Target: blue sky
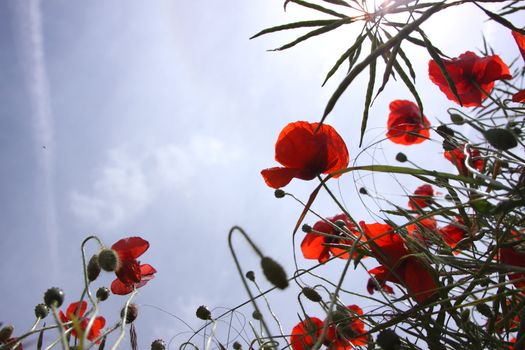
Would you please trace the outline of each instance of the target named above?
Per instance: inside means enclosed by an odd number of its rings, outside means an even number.
[[[0,1],[0,155],[4,164],[0,169],[0,218],[3,240],[0,247],[2,283],[0,287],[1,322],[11,322],[20,333],[32,323],[32,310],[48,287],[60,286],[67,292],[66,304],[77,299],[81,289],[80,243],[87,235],[96,234],[108,245],[125,236],[140,235],[152,244],[141,260],[156,267],[159,275],[135,298],[140,305],[152,304],[199,326],[193,315],[197,305],[232,307],[246,299],[227,248],[226,234],[232,225],[242,225],[267,254],[279,260],[292,270],[291,231],[302,208],[288,199],[276,200],[259,175],[260,169],[275,166],[273,146],[281,127],[294,120],[317,121],[342,72],[323,88],[319,86],[335,60],[351,42],[353,28],[328,35],[326,41],[316,39],[287,52],[265,52],[293,38],[296,33],[285,33],[250,41],[249,37],[263,28],[300,19],[321,17],[317,14],[290,4],[286,13],[282,9],[282,1],[150,1],[146,2],[110,1],[73,2],[61,0],[29,1]],[[481,47],[481,27],[507,63],[517,53],[509,33],[453,10],[451,16],[433,19],[426,31],[452,56]],[[358,80],[327,120],[338,129],[348,145],[353,161],[358,153],[358,131],[365,88],[364,80]],[[186,329],[179,321],[152,307],[144,306],[138,328],[141,345],[160,337],[167,339]],[[415,48],[407,50],[412,54],[428,116],[432,121],[448,119],[444,110],[452,105],[426,80],[427,53]],[[388,102],[393,99],[411,99],[409,92],[396,82],[387,88],[374,107],[365,145],[384,136]],[[371,179],[347,177],[334,183],[352,214],[361,219],[374,220],[357,197],[356,189]],[[297,307],[288,306],[297,289],[272,296],[287,330],[296,322]],[[451,170],[451,166],[441,159],[439,143],[430,143],[405,150],[411,159],[423,160],[434,154],[436,167]],[[359,157],[358,164],[391,162],[400,148],[385,144]],[[392,188],[391,179],[374,177],[379,195],[393,195],[394,201],[406,202],[404,189]],[[241,240],[236,240],[245,269],[258,269],[258,260]],[[339,212],[326,196],[320,196],[315,208],[322,216],[333,216]],[[305,200],[314,184],[295,180],[287,189]],[[363,292],[367,277],[360,273],[347,284]],[[338,262],[322,271],[329,276],[337,276]],[[417,183],[401,179],[408,191]],[[111,304],[122,304],[125,299],[114,296]],[[109,274],[101,278],[100,285],[113,280]],[[116,320],[108,304],[107,319]],[[460,40],[455,37],[459,29],[465,37]],[[299,259],[302,267],[314,264]],[[374,211],[373,201],[366,204]]]

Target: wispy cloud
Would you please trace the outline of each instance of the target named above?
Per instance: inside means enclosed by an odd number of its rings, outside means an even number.
[[[42,188],[43,200],[42,207],[45,212],[43,232],[48,243],[49,255],[55,268],[53,273],[57,273],[58,265],[58,258],[57,243],[59,235],[59,229],[57,222],[54,177],[54,126],[50,100],[50,91],[44,51],[44,40],[42,30],[42,19],[39,0],[20,1],[14,0],[10,3],[14,13],[14,18],[17,48],[23,68],[30,101],[34,132],[34,140],[38,153],[38,180]]]
[[[185,189],[198,170],[208,165],[226,164],[240,156],[241,151],[229,147],[223,142],[213,137],[201,136],[194,136],[189,143],[184,145],[174,144],[167,144],[142,154],[135,154],[123,147],[109,151],[107,162],[97,171],[96,179],[88,192],[75,190],[71,193],[72,212],[79,218],[87,222],[99,225],[101,229],[110,229],[122,224],[142,211],[164,191]]]

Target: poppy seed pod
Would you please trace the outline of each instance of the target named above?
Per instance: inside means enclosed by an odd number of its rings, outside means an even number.
[[[242,349],[242,345],[237,341],[236,340],[233,344],[233,349],[236,350],[240,350]]]
[[[310,225],[306,224],[305,224],[303,225],[302,226],[302,231],[306,233],[308,233],[312,231],[312,227]]]
[[[401,348],[401,342],[399,337],[395,332],[390,329],[386,329],[379,333],[379,334],[377,338],[376,343],[380,346],[385,350],[397,350]]]
[[[101,250],[98,256],[98,262],[101,268],[106,271],[109,272],[116,271],[119,260],[118,257],[116,253],[113,249],[104,249],[102,250]]]
[[[138,316],[138,307],[136,304],[132,303],[130,303],[127,309],[126,320],[126,324],[129,324],[133,322]],[[123,308],[121,311],[120,316],[121,318],[124,317],[124,313],[125,309]]]
[[[253,271],[248,271],[245,275],[245,277],[249,280],[253,282],[255,281],[255,276]]]
[[[493,128],[485,131],[484,136],[491,146],[499,150],[507,150],[516,147],[518,143],[516,138],[510,130],[501,128]]]
[[[274,196],[277,198],[281,198],[285,197],[286,193],[281,189],[276,189],[274,193]]]
[[[453,123],[457,125],[463,125],[465,123],[464,119],[461,115],[452,113],[454,114],[450,114],[450,118]]]
[[[45,304],[49,307],[53,307],[57,308],[61,306],[64,300],[65,295],[62,289],[55,287],[54,287],[47,290],[44,295],[44,300]]]
[[[288,282],[286,273],[281,265],[272,259],[268,257],[263,257],[261,260],[261,264],[263,272],[266,278],[275,286],[280,289],[284,289],[288,287]]]
[[[110,292],[108,288],[104,287],[99,287],[96,293],[96,296],[99,301],[103,301],[107,300],[110,294]]]
[[[256,320],[261,320],[263,317],[261,313],[259,311],[255,310],[252,313],[252,318]]]
[[[154,341],[153,341],[151,345],[151,350],[164,350],[166,349],[166,345],[165,343],[162,339],[158,339]]]
[[[8,341],[12,336],[14,329],[14,328],[12,325],[8,325],[3,327],[0,329],[0,343],[4,343]]]
[[[46,317],[49,313],[49,309],[46,305],[41,303],[41,304],[36,305],[35,310],[34,308],[35,316],[38,318],[42,319]]]
[[[363,195],[368,195],[368,192],[366,188],[365,187],[361,187],[359,190],[359,193]]]
[[[198,307],[196,311],[196,315],[199,319],[206,320],[211,320],[211,313],[209,310],[205,305],[202,305]]]
[[[89,261],[87,267],[87,273],[88,281],[91,282],[95,281],[98,277],[100,273],[101,269],[99,264],[98,261],[98,257],[97,255],[93,255]]]
[[[492,311],[490,307],[486,304],[485,303],[481,303],[476,305],[476,309],[479,313],[488,318],[492,318],[494,316]]]
[[[305,297],[314,302],[318,302],[322,301],[322,297],[321,296],[315,289],[308,287],[304,287],[303,289],[302,287],[302,292]]]
[[[404,153],[400,152],[398,153],[397,154],[395,158],[397,161],[402,163],[407,161],[408,160],[406,155]]]

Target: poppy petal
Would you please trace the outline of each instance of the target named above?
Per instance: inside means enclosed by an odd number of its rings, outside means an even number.
[[[125,284],[131,284],[140,282],[141,275],[140,266],[137,260],[126,260],[121,262],[120,266],[115,272],[118,278]]]
[[[80,307],[79,309],[79,307],[79,303],[81,302],[75,302],[70,304],[67,309],[66,313],[68,320],[68,321],[72,319],[72,316],[77,315],[76,318],[81,318],[84,314],[87,308],[87,303],[86,301],[82,301]],[[78,307],[78,311],[77,313],[77,309]]]
[[[525,89],[523,90],[521,90],[512,96],[512,101],[514,102],[518,102],[525,103]]]
[[[433,296],[436,292],[437,285],[431,273],[421,260],[413,256],[409,256],[404,263],[404,284],[415,300],[419,303],[423,303]]]
[[[120,259],[123,260],[135,259],[142,255],[149,247],[149,242],[145,240],[140,237],[130,237],[119,240],[116,243],[112,245],[112,249],[116,251]]]
[[[111,286],[111,290],[113,294],[118,295],[126,295],[132,292],[134,289],[132,285],[127,285],[123,283],[117,278],[112,282]]]
[[[323,322],[319,318],[313,317],[307,317],[307,318],[295,326],[292,330],[290,340],[290,345],[293,350],[308,350],[314,345],[316,340],[320,335],[322,331],[323,326]]]
[[[301,244],[301,250],[305,259],[317,259],[320,263],[324,263],[328,260],[330,256],[328,247],[325,246],[325,237],[321,235],[310,232],[305,235],[305,236]]]
[[[262,170],[261,173],[265,182],[269,187],[277,189],[286,186],[292,179],[298,175],[299,171],[298,169],[289,168],[281,167],[275,167]]]
[[[525,36],[515,31],[512,31],[512,36],[513,36],[521,54],[523,59],[525,60]]]

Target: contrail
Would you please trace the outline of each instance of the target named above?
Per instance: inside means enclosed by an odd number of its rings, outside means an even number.
[[[50,102],[49,83],[46,68],[42,30],[40,0],[10,0],[10,6],[13,11],[17,46],[26,81],[25,85],[29,94],[34,132],[34,141],[36,146],[38,163],[37,174],[41,177],[35,181],[41,186],[42,201],[41,206],[44,222],[43,233],[48,245],[48,250],[51,261],[53,279],[56,279],[58,272],[58,239],[59,235],[56,210],[54,175],[55,164],[54,157],[54,125]]]

